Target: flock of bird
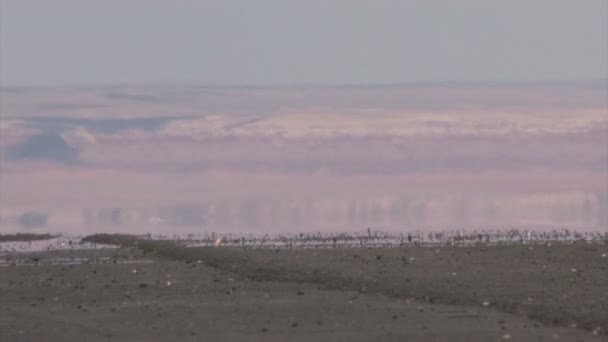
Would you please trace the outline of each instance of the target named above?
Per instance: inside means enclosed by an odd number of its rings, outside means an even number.
[[[518,244],[539,244],[551,242],[560,242],[565,243],[577,241],[584,241],[590,243],[608,243],[608,232],[583,232],[566,229],[547,231],[535,231],[514,229],[502,230],[474,230],[470,231],[458,230],[435,232],[425,232],[419,231],[399,233],[385,232],[369,228],[365,231],[358,233],[320,233],[276,234],[231,234],[209,233],[179,235],[175,234],[171,236],[165,235],[150,236],[146,238],[180,241],[191,247],[210,246],[218,247],[223,246],[262,248],[324,248],[389,247],[422,246],[454,245],[461,246],[478,244],[491,245]]]
[[[333,248],[382,247],[433,246],[444,245],[465,246],[478,244],[489,245],[516,244],[539,244],[551,242],[560,242],[565,243],[577,241],[584,241],[590,243],[608,243],[608,232],[584,232],[566,229],[547,231],[535,231],[515,229],[497,230],[455,230],[432,232],[417,231],[398,233],[385,232],[369,228],[360,233],[322,233],[264,234],[239,234],[233,233],[223,234],[214,232],[208,233],[195,233],[164,235],[144,235],[140,238],[159,240],[172,240],[190,247],[220,247],[224,246],[258,248]],[[110,245],[105,245],[83,242],[81,236],[59,235],[49,239],[29,241],[10,241],[0,242],[0,256],[14,253],[74,249],[93,249],[115,247]]]

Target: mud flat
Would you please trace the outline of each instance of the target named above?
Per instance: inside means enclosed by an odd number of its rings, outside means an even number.
[[[480,274],[481,263],[467,269],[455,267],[467,261],[467,251],[442,249],[443,259],[436,258],[436,252],[424,249],[284,250],[278,252],[266,250],[212,248],[184,248],[169,242],[138,241],[138,247],[128,247],[135,240],[127,240],[122,248],[89,250],[64,250],[26,254],[37,262],[16,264],[0,268],[0,340],[5,341],[298,341],[520,341],[558,340],[571,341],[607,341],[602,330],[575,329],[559,322],[544,324],[542,319],[529,319],[525,306],[508,314],[496,303],[507,286],[486,289],[493,284],[480,280],[489,276]],[[570,279],[578,279],[580,291],[594,289],[607,278],[590,279],[584,276],[594,267],[605,265],[605,260],[581,269],[583,274],[561,279],[558,271],[554,281],[571,284]],[[511,258],[509,270],[496,269],[490,275],[506,274],[500,281],[508,283],[507,276],[517,276],[522,290],[512,289],[505,297],[518,298],[520,291],[531,288],[520,273],[513,274],[518,258]],[[448,281],[437,274],[439,266],[431,266],[431,260],[456,273],[457,282]],[[540,294],[555,285],[548,283],[533,293],[525,292],[542,306],[547,305]],[[591,305],[590,311],[606,309],[606,296],[596,288],[598,309]],[[562,313],[572,316],[573,308],[568,299],[560,298]],[[565,292],[584,306],[587,297],[571,289]],[[454,298],[464,298],[451,304],[442,291],[450,289]],[[582,255],[602,252],[603,246],[596,246],[597,250],[583,251]],[[474,303],[474,296],[487,297],[486,302]],[[447,283],[445,289],[436,285],[441,282]],[[431,292],[436,298],[423,298]],[[486,258],[486,263],[495,260],[493,256]],[[82,261],[61,263],[57,260]],[[474,289],[469,282],[477,282]]]
[[[27,241],[35,241],[52,239],[54,236],[49,234],[45,234],[23,233],[17,233],[15,234],[0,234],[0,242],[4,242]]]

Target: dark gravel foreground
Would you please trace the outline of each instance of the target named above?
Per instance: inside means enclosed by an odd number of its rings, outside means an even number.
[[[121,244],[130,245],[138,243],[140,248],[179,260],[191,261],[202,260],[219,269],[232,272],[251,279],[262,280],[309,282],[333,289],[346,289],[376,293],[402,298],[412,298],[430,303],[479,306],[484,305],[506,312],[518,314],[554,326],[575,327],[604,334],[608,333],[608,244],[566,243],[533,245],[474,246],[470,247],[448,246],[432,248],[408,248],[342,249],[283,249],[279,250],[228,248],[184,248],[170,242],[140,240],[136,242],[132,236],[118,236]],[[99,242],[116,243],[117,236],[97,235]]]
[[[124,248],[89,251],[79,250],[36,253],[41,266],[10,266],[0,268],[0,341],[398,341],[600,341],[605,340],[607,302],[606,245],[576,245],[530,246],[367,249],[294,250],[261,250],[230,248],[183,248],[172,242],[147,241],[125,236],[95,236],[95,241],[119,243]],[[42,261],[67,257],[88,259],[82,265],[52,265]]]
[[[413,298],[430,303],[479,306],[484,304],[501,311],[518,314],[554,326],[573,326],[591,331],[608,331],[608,256],[608,246],[598,245],[570,244],[546,246],[519,246],[469,247],[357,249],[291,250],[254,250],[194,248],[175,248],[163,253],[182,260],[202,259],[223,270],[229,270],[253,279],[267,280],[309,282],[322,285],[328,288],[358,290],[401,298]]]

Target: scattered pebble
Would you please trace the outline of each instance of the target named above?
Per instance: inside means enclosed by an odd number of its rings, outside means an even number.
[[[162,274],[159,280],[154,281],[149,284],[145,283],[139,283],[135,282],[134,286],[139,286],[139,288],[147,288],[150,286],[157,286],[162,284]],[[571,272],[575,273],[579,273],[586,274],[586,269],[577,270],[576,268],[571,268]],[[512,339],[511,334],[505,333],[501,336],[503,340],[508,340]],[[480,303],[484,307],[488,307],[492,304],[489,300],[485,300]],[[299,326],[299,322],[293,322],[287,321],[286,323],[292,325],[290,326],[295,328]],[[600,334],[601,328],[598,327],[591,332],[595,335]],[[394,321],[400,317],[398,315],[394,315],[390,316],[390,312],[389,315],[385,316],[386,318],[391,317]],[[569,324],[570,327],[575,328],[577,327],[577,323],[573,322]],[[559,339],[560,335],[556,333],[552,335],[553,339]],[[137,274],[139,269],[133,268],[130,273]],[[362,293],[366,292],[366,288],[367,287],[363,286],[359,289]],[[424,312],[424,308],[421,306],[416,307],[420,312]],[[296,295],[303,296],[305,292],[297,291]],[[166,281],[166,286],[172,286],[172,281]],[[79,305],[78,308],[84,311],[87,310],[85,307]],[[528,296],[527,301],[529,302],[533,302],[533,298]],[[593,257],[597,258],[597,251],[591,255],[592,259]],[[607,258],[607,252],[600,255],[603,258]],[[180,280],[180,287],[186,286],[182,283],[182,279],[178,277]],[[269,298],[269,294],[267,293],[262,294],[265,298]],[[87,274],[93,273],[94,275],[97,271],[88,271],[87,269]],[[457,276],[457,272],[451,272],[451,276]],[[262,328],[262,332],[267,332],[269,328]],[[204,262],[201,260],[197,260],[195,263],[200,264]],[[126,270],[127,276],[128,278],[128,266],[122,270]],[[58,297],[54,297],[53,300],[58,302],[59,298]],[[144,268],[144,272],[139,272],[143,274],[149,273]],[[375,257],[379,260],[383,257],[379,255]],[[408,261],[414,261],[414,257],[410,257]],[[131,279],[138,279],[142,276],[140,275]],[[227,278],[227,281],[235,281],[231,278]],[[404,256],[403,261],[408,260],[408,258]],[[322,325],[322,322],[318,321],[317,320],[317,324]],[[404,301],[409,304],[410,303],[409,299]],[[542,265],[543,269],[547,267],[546,265]],[[91,304],[91,310],[93,310],[93,304]],[[429,312],[433,312],[432,306]],[[212,281],[218,281],[220,280],[214,279]],[[546,246],[551,247],[550,243]],[[528,248],[531,250],[534,248],[530,247]],[[131,302],[132,304],[136,304],[136,302]],[[538,247],[542,249],[542,245]],[[439,253],[439,249],[435,252]],[[226,279],[222,276],[222,280]],[[58,283],[57,279],[54,283]],[[66,286],[70,286],[69,282]],[[141,291],[141,293],[145,293],[145,291]],[[564,299],[568,296],[564,295]],[[123,304],[127,304],[126,300]],[[75,283],[75,286],[80,286]],[[112,309],[114,312],[115,310],[113,307]],[[536,324],[533,326],[538,327]],[[171,277],[168,274],[167,277]],[[539,298],[540,301],[543,298]],[[374,284],[374,288],[376,287]],[[414,301],[414,305],[416,305]],[[507,329],[503,329],[503,331]],[[561,269],[564,270],[564,268]],[[134,292],[137,293],[137,291]],[[578,266],[580,265],[575,265]],[[352,304],[352,299],[351,302]]]

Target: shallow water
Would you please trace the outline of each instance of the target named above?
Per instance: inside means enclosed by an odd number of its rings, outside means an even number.
[[[59,250],[74,250],[91,249],[114,248],[117,246],[101,244],[96,244],[85,242],[83,243],[80,236],[62,236],[55,238],[46,240],[24,241],[20,241],[0,242],[0,256],[16,253],[24,253]]]

